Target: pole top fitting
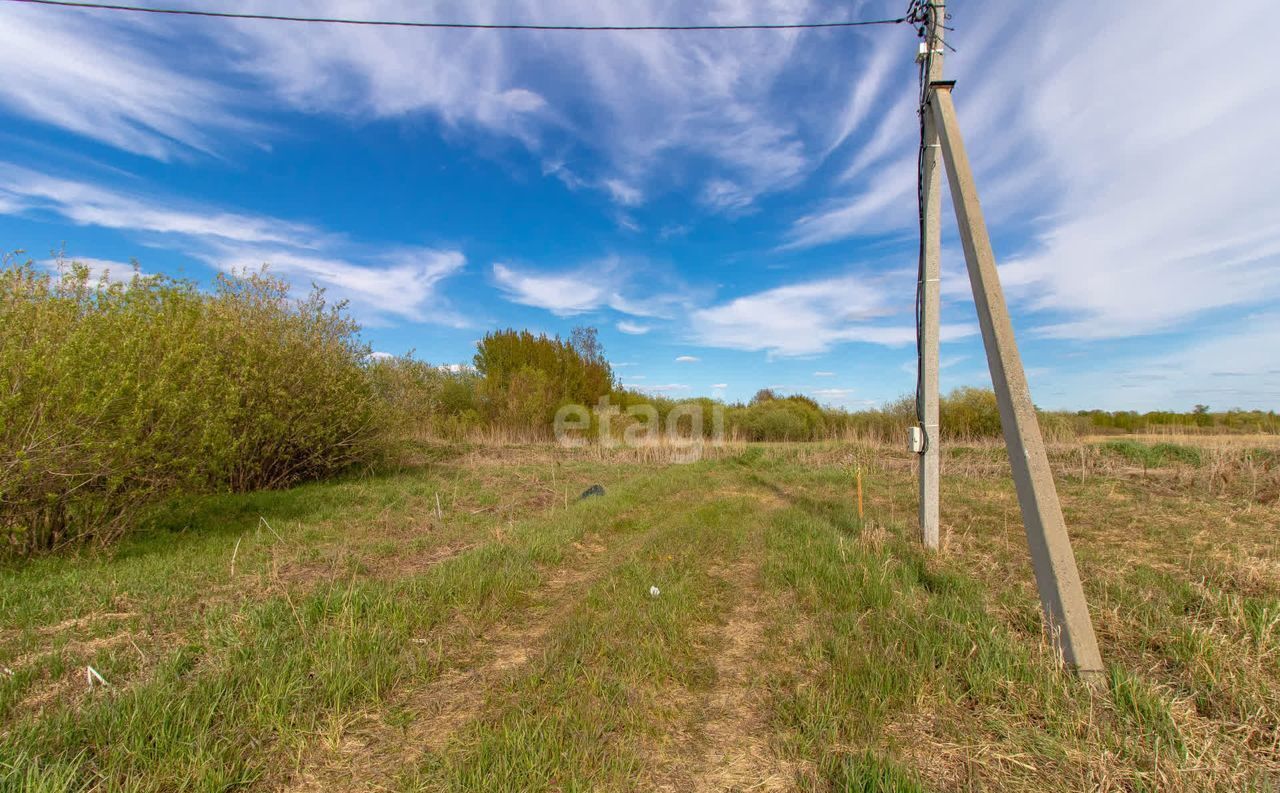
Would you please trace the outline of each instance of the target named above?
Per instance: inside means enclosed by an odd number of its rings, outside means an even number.
[[[950,90],[955,87],[956,81],[954,80],[934,80],[929,82],[928,87],[932,90]]]

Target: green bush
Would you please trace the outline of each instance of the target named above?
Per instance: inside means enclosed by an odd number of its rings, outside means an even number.
[[[730,413],[728,420],[734,434],[746,440],[755,441],[806,441],[827,437],[826,419],[823,412],[813,401],[803,397],[770,398],[755,401],[747,407],[736,409]]]
[[[385,415],[363,365],[368,351],[357,339],[358,326],[316,291],[302,301],[290,301],[286,285],[263,274],[219,277],[214,293],[202,292],[189,282],[137,275],[127,284],[92,283],[87,269],[73,264],[56,277],[27,264],[6,264],[0,272],[0,475],[0,539],[11,553],[27,554],[79,540],[109,541],[127,527],[140,506],[174,492],[281,487],[372,459],[382,449]]]
[[[236,491],[278,487],[330,474],[353,463],[371,460],[380,451],[387,414],[365,372],[369,349],[359,338],[359,325],[344,314],[344,304],[328,305],[321,290],[313,290],[304,301],[289,301],[287,284],[261,274],[238,278],[219,275],[215,294],[196,296],[209,331],[203,348],[193,352],[211,355],[216,362],[214,376],[219,380],[220,414],[211,417],[214,441],[208,453],[222,458],[208,486],[228,485]],[[207,387],[200,381],[193,381],[192,387]]]
[[[387,423],[393,430],[392,437],[434,437],[459,438],[480,424],[477,397],[481,378],[471,369],[454,370],[432,365],[416,359],[411,354],[401,357],[382,357],[368,363],[367,371],[375,392],[387,411]]]
[[[966,440],[1002,437],[1001,421],[995,395],[992,390],[967,387],[960,387],[941,398],[939,407],[941,430],[946,438]]]

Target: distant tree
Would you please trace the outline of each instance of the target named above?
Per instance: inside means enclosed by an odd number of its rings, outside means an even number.
[[[794,394],[785,398],[787,400],[804,406],[815,411],[823,410],[817,401],[807,396],[800,394]]]
[[[484,410],[489,419],[517,427],[535,429],[547,426],[558,406],[571,403],[592,405],[615,388],[614,378],[594,328],[575,328],[569,341],[512,329],[490,332],[478,344],[474,361],[477,373],[482,377],[481,392]]]
[[[1213,417],[1209,411],[1210,409],[1208,405],[1198,404],[1194,406],[1192,413],[1193,420],[1197,426],[1204,427],[1209,427],[1213,425]]]
[[[597,328],[589,326],[577,326],[572,329],[569,344],[581,357],[588,364],[606,365],[603,347],[599,340]]]
[[[749,404],[754,405],[776,400],[779,398],[776,392],[769,388],[762,388],[753,396]]]

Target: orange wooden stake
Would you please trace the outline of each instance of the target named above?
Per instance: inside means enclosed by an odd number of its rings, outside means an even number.
[[[860,466],[856,470],[857,509],[859,521],[863,520],[863,499],[862,476]]]

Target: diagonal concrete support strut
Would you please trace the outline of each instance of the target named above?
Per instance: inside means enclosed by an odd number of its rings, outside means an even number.
[[[1103,676],[1102,662],[1074,556],[999,279],[994,256],[956,116],[951,95],[952,82],[931,82],[929,108],[936,122],[988,362],[1042,606],[1053,637],[1066,662],[1091,682],[1100,682]]]

